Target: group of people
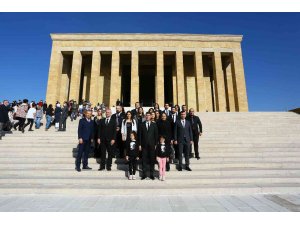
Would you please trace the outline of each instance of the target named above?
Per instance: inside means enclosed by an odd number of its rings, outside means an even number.
[[[57,131],[66,131],[66,122],[68,117],[70,117],[71,121],[75,120],[78,116],[82,117],[83,110],[90,110],[91,104],[84,102],[78,105],[75,101],[71,100],[67,102],[64,102],[61,106],[60,102],[56,102],[55,107],[51,104],[48,105],[46,101],[41,100],[38,102],[33,101],[29,102],[27,98],[23,100],[15,101],[11,103],[7,100],[0,102],[0,140],[2,137],[4,131],[9,131],[12,129],[21,131],[23,134],[25,131],[27,126],[29,126],[28,131],[34,131],[33,126],[35,124],[34,128],[39,130],[41,126],[43,126],[42,120],[45,116],[46,120],[45,129],[47,131],[53,125]]]
[[[14,100],[11,104],[7,99],[0,103],[0,139],[2,139],[3,133],[5,131],[9,132],[13,127],[15,131],[16,130],[22,131],[24,134],[26,126],[29,126],[29,131],[33,131],[33,125],[35,122],[35,129],[39,129],[42,124],[41,120],[43,119],[44,112],[47,107],[46,102],[40,101],[37,104],[33,101],[29,103],[27,99],[22,100],[24,101],[19,100],[18,102]]]
[[[195,115],[194,108],[189,109],[184,105],[175,105],[171,107],[166,103],[162,110],[157,103],[145,113],[139,102],[135,102],[135,108],[126,112],[120,101],[118,101],[114,113],[102,103],[94,106],[88,101],[81,101],[80,104],[72,100],[64,102],[61,106],[60,102],[56,102],[55,107],[41,100],[38,102],[25,100],[21,101],[14,101],[10,103],[6,100],[0,103],[0,139],[2,138],[4,130],[9,130],[13,128],[24,133],[27,126],[29,126],[28,131],[33,131],[33,124],[35,124],[35,129],[39,129],[43,125],[42,120],[45,115],[46,121],[45,129],[46,131],[53,125],[57,131],[66,131],[66,123],[69,116],[71,121],[80,117],[78,128],[78,132],[79,146],[75,164],[75,168],[79,173],[81,170],[81,160],[83,165],[82,169],[91,169],[88,165],[88,157],[92,148],[94,151],[94,158],[100,159],[100,166],[99,170],[106,170],[111,171],[113,157],[125,159],[129,166],[129,171],[128,178],[132,180],[136,179],[137,166],[141,161],[142,167],[142,179],[149,177],[154,180],[154,167],[157,162],[159,166],[159,180],[165,180],[166,172],[170,170],[170,163],[178,162],[178,170],[183,171],[183,155],[185,160],[185,169],[191,172],[190,163],[190,159],[192,156],[192,145],[194,149],[194,157],[199,160],[199,138],[202,134],[202,125],[199,117]]]
[[[178,170],[183,171],[183,154],[185,161],[185,169],[191,172],[190,163],[190,159],[192,156],[192,145],[194,146],[195,158],[200,159],[198,142],[199,138],[202,134],[202,125],[199,117],[196,116],[193,108],[189,109],[189,112],[184,104],[181,108],[177,105],[171,107],[166,103],[162,111],[157,103],[145,113],[139,102],[136,102],[134,110],[124,112],[124,108],[120,105],[116,105],[116,112],[112,115],[112,110],[108,108],[105,109],[105,115],[103,115],[103,111],[100,107],[97,111],[97,115],[92,120],[93,110],[86,109],[82,118],[79,122],[78,131],[79,147],[75,164],[75,168],[79,173],[81,170],[81,160],[83,165],[82,169],[91,169],[88,165],[88,157],[92,144],[94,147],[95,157],[100,159],[100,171],[105,170],[110,171],[112,166],[112,159],[118,151],[117,157],[126,159],[129,166],[129,173],[128,178],[134,181],[137,168],[138,160],[142,161],[142,175],[141,179],[149,178],[154,180],[154,166],[157,161],[159,165],[159,179],[163,181],[166,175],[166,171],[170,170],[170,161],[174,158],[178,163]]]

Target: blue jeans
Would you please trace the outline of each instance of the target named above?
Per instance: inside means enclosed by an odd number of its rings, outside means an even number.
[[[71,121],[76,120],[77,116],[77,112],[72,112],[71,115]]]
[[[46,125],[46,129],[50,129],[49,128],[51,124],[51,121],[52,117],[50,115],[46,115],[46,122],[47,120]]]
[[[39,117],[37,117],[35,121],[35,128],[38,129],[40,128],[40,124],[41,118]]]

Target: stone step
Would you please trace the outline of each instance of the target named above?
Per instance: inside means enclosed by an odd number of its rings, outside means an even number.
[[[300,135],[294,136],[279,137],[275,136],[271,137],[263,136],[265,137],[254,136],[248,137],[250,136],[238,136],[230,137],[230,138],[226,136],[218,137],[212,135],[210,136],[205,135],[200,137],[200,143],[206,143],[208,144],[214,142],[228,143],[243,142],[259,143],[263,142],[272,143],[286,143],[293,142],[300,143],[296,138],[300,137]],[[72,137],[60,137],[59,140],[55,140],[56,137],[37,137],[39,136],[31,137],[26,136],[18,138],[22,139],[22,143],[30,143],[34,142],[35,144],[54,143],[64,143],[69,142],[74,143],[78,142],[78,140],[74,134]],[[16,144],[16,142],[17,138],[12,136],[11,137],[5,136],[3,140],[2,139],[0,145],[5,144]]]
[[[83,176],[79,179],[74,178],[62,179],[54,178],[32,179],[28,178],[10,179],[0,179],[0,184],[1,188],[5,188],[10,186],[25,187],[29,185],[34,187],[39,185],[48,186],[63,186],[67,187],[72,186],[79,188],[83,186],[90,188],[93,187],[100,187],[111,186],[112,188],[116,188],[120,186],[132,187],[132,184],[124,174],[124,176],[116,177],[106,177],[100,176],[93,179],[85,179]],[[274,184],[278,183],[283,184],[283,183],[294,184],[300,184],[300,176],[280,177],[233,177],[235,178],[225,177],[204,178],[192,176],[185,177],[179,176],[176,177],[172,176],[171,177],[167,174],[166,178],[169,186],[170,185],[174,186],[172,187],[181,186],[183,182],[186,185],[216,185],[216,186],[224,184],[266,184],[270,183]],[[135,182],[142,188],[146,186],[141,179],[141,178],[137,173]],[[156,174],[156,181],[157,179],[158,174]]]
[[[88,177],[95,178],[100,176],[104,176],[109,178],[114,177],[120,177],[125,176],[127,169],[123,167],[124,171],[116,170],[114,167],[112,171],[98,171],[99,165],[90,165],[93,169],[89,171],[83,171],[80,173],[71,168],[64,169],[64,168],[57,167],[50,169],[43,169],[42,173],[39,169],[33,169],[29,170],[23,169],[14,169],[0,170],[1,179],[4,178],[8,178],[17,179],[25,177],[31,177],[37,179],[50,177],[63,179],[65,177],[79,179]],[[206,168],[196,169],[194,167],[192,172],[190,172],[185,170],[181,171],[177,171],[171,167],[171,171],[167,173],[168,177],[184,177],[195,176],[204,177],[202,176],[210,177],[223,176],[232,177],[241,176],[245,177],[250,176],[261,177],[270,176],[270,175],[279,177],[284,176],[300,176],[300,167],[298,168],[277,168],[273,169],[269,168],[237,168],[215,169],[204,169]],[[157,172],[157,166],[156,169]]]
[[[134,195],[152,195],[155,188],[155,195],[196,195],[203,194],[216,195],[220,194],[224,195],[241,194],[288,194],[299,193],[300,184],[290,184],[286,183],[280,184],[281,183],[276,184],[268,183],[259,185],[253,184],[236,184],[210,185],[180,186],[179,185],[174,188],[168,185],[167,181],[163,182],[160,181],[144,180],[146,187],[142,188],[134,181],[129,181],[126,183],[132,183],[132,187],[118,186],[116,189],[111,187],[111,185],[107,185],[104,187],[95,186],[97,187],[90,188],[79,186],[69,188],[62,185],[51,185],[47,186],[41,185],[37,186],[31,185],[24,187],[16,187],[13,185],[6,187],[0,187],[0,192],[3,194],[12,194],[16,195],[21,194],[57,194],[66,196],[69,195],[118,195],[122,196],[127,195],[127,196]]]
[[[291,153],[295,154],[300,152],[300,149],[297,147],[255,147],[257,148],[249,147],[245,147],[241,146],[235,147],[203,147],[201,143],[200,145],[200,151],[201,155],[204,154],[209,154],[207,155],[214,154],[225,154],[229,153],[229,154],[233,153],[242,154],[250,153],[249,154],[253,153],[258,154],[285,154]],[[63,153],[68,154],[73,151],[74,147],[75,148],[75,150],[77,145],[70,147],[72,148],[66,147],[68,148],[62,147],[47,147],[47,145],[43,146],[30,147],[21,147],[23,148],[15,147],[9,147],[9,152],[16,152],[23,153],[21,152],[32,153],[37,152],[44,153],[46,154],[50,152],[57,153]]]
[[[300,142],[290,143],[253,143],[249,142],[245,143],[202,143],[200,142],[201,147],[204,148],[208,147],[215,148],[222,148],[246,147],[250,148],[251,147],[255,148],[260,147],[267,147],[272,148],[272,147],[276,148],[283,147],[291,147],[291,148],[295,147],[300,148]],[[15,143],[4,143],[0,145],[1,149],[2,148],[21,147],[19,148],[28,147],[35,148],[52,147],[67,148],[65,149],[77,147],[77,143],[74,143],[70,142],[66,143],[62,142],[63,143],[58,143],[48,142],[50,143],[44,142],[45,146],[41,145],[39,145],[34,142],[22,143],[19,142]]]
[[[6,164],[12,164],[12,166],[16,166],[16,164],[20,164],[24,165],[29,164],[49,164],[56,163],[63,164],[71,162],[75,160],[75,155],[71,156],[70,153],[66,155],[49,153],[51,154],[43,154],[43,158],[41,158],[41,154],[33,154],[31,153],[29,157],[28,154],[11,154],[4,155],[6,154],[0,154],[0,168]],[[300,156],[296,156],[290,157],[285,156],[285,157],[272,156],[270,157],[202,157],[202,159],[198,161],[191,159],[191,164],[200,164],[202,165],[208,163],[237,163],[235,162],[244,163],[266,163],[279,162],[277,163],[284,162],[300,162]],[[94,158],[90,158],[89,161],[91,163],[96,160]],[[121,163],[123,163],[123,159],[122,161]]]
[[[297,168],[299,167],[299,162],[228,162],[216,163],[211,162],[207,163],[195,164],[191,163],[190,167],[194,170],[197,169],[201,170],[202,169],[220,169],[218,170],[233,168],[240,169],[240,168],[272,169],[278,169],[282,168],[287,170]],[[75,167],[75,159],[68,162],[52,162],[39,164],[34,162],[29,164],[16,164],[12,162],[8,165],[0,167],[0,174],[10,170],[33,170],[37,171],[42,170],[50,170],[58,168],[61,169],[67,169]],[[118,165],[113,165],[113,169],[117,167],[122,170],[125,169],[127,170],[128,166],[124,164],[120,164]],[[94,162],[89,162],[90,166],[98,168],[98,164]],[[171,163],[171,168],[175,171],[175,165]]]

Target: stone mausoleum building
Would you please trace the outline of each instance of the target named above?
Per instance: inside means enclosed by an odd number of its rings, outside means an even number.
[[[248,105],[241,47],[242,35],[213,35],[191,34],[141,34],[137,33],[127,34],[114,34],[100,33],[98,34],[50,34],[53,41],[46,98],[48,103],[55,103],[57,100],[61,102],[73,99],[79,101],[83,99],[88,100],[95,104],[104,102],[107,106],[114,106],[117,99],[121,100],[125,106],[134,106],[135,102],[140,101],[145,106],[151,106],[153,102],[157,102],[162,107],[165,102],[172,104],[186,104],[189,108],[193,107],[196,111],[222,112],[229,111],[248,111]]]

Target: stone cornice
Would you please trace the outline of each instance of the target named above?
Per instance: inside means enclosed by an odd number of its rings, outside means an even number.
[[[241,42],[244,36],[240,35],[219,35],[197,34],[165,34],[131,33],[52,33],[50,35],[53,41],[92,41],[96,40],[111,41],[190,41],[211,42]]]

